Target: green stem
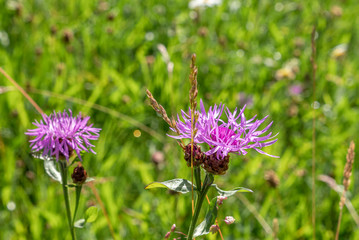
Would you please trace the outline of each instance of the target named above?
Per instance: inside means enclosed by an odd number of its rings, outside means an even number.
[[[71,214],[69,198],[67,184],[67,163],[63,160],[59,160],[60,169],[62,178],[62,184],[66,209],[68,221],[69,226],[72,238],[74,240],[76,239],[73,225],[72,224],[71,218]]]
[[[201,171],[200,167],[195,167],[194,170],[194,174],[197,188],[198,192],[196,193],[200,194],[201,190]]]
[[[76,197],[75,208],[72,222],[72,226],[74,226],[76,215],[78,208],[80,198],[81,194],[82,184],[78,184],[80,185],[76,185]]]
[[[192,217],[191,222],[188,233],[187,238],[188,240],[192,240],[193,239],[193,235],[196,223],[198,219],[201,208],[206,195],[210,187],[213,182],[214,178],[212,174],[208,173],[206,173],[206,176],[203,183],[203,188],[202,186],[201,191],[197,200],[195,209],[194,214]]]

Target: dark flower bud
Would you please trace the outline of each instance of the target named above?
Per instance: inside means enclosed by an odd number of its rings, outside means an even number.
[[[193,166],[195,167],[199,166],[203,163],[204,155],[205,157],[204,152],[203,154],[199,145],[193,144]],[[188,168],[189,167],[191,166],[191,144],[187,144],[189,145],[185,146],[185,152],[184,159],[186,160]]]
[[[207,155],[204,157],[203,166],[202,166],[206,171],[215,175],[224,175],[228,169],[229,161],[229,155],[228,155],[221,159],[218,159],[216,153],[213,154],[208,156]]]
[[[71,42],[74,37],[73,32],[69,29],[65,29],[63,33],[63,37],[62,35],[63,42],[67,43],[67,44]]]
[[[265,172],[265,176],[264,177],[267,182],[271,187],[275,188],[279,185],[280,181],[275,171],[271,170]]]
[[[85,182],[87,177],[87,175],[86,171],[80,162],[77,167],[75,167],[73,172],[71,176],[72,179],[74,183],[81,184]]]
[[[113,21],[115,18],[116,17],[114,13],[112,12],[107,15],[107,20],[109,21]]]
[[[57,26],[53,25],[52,25],[50,29],[51,34],[54,35],[56,34],[58,30]]]

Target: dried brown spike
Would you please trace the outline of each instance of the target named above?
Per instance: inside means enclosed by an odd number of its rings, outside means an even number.
[[[343,183],[345,190],[347,190],[349,186],[350,182],[350,177],[352,173],[352,168],[354,161],[355,151],[354,153],[355,147],[355,145],[353,141],[351,141],[346,158],[347,161],[344,170],[344,178]]]
[[[176,130],[177,134],[180,134],[180,132],[175,121],[173,117],[172,116],[172,121],[171,121],[162,105],[158,104],[158,103],[153,96],[151,92],[147,89],[146,90],[146,94],[150,101],[150,104],[155,111],[159,114],[160,114],[164,121],[172,128]],[[180,145],[183,149],[184,147],[184,146],[182,142],[179,142]]]
[[[354,153],[355,147],[355,145],[353,141],[351,141],[346,158],[347,161],[346,162],[344,170],[344,177],[343,181],[344,189],[341,199],[340,204],[340,208],[343,208],[345,202],[346,196],[346,191],[348,190],[350,183],[350,177],[352,173],[352,169],[354,161],[355,151]]]
[[[196,98],[198,94],[197,85],[197,80],[198,68],[195,66],[196,56],[194,53],[192,56],[191,68],[191,72],[189,78],[191,86],[189,97],[190,99],[191,110],[194,110],[197,106]]]
[[[158,103],[154,98],[151,92],[147,89],[146,88],[146,92],[148,97],[150,101],[150,104],[155,111],[160,114],[165,121],[172,127],[172,124],[169,118],[168,117],[166,112],[164,108],[159,104]]]

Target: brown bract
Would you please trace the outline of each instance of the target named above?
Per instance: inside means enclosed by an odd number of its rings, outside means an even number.
[[[228,155],[222,159],[218,159],[216,155],[217,154],[213,154],[208,156],[206,155],[204,159],[203,167],[206,171],[215,175],[224,175],[228,169],[229,165],[229,155]]]

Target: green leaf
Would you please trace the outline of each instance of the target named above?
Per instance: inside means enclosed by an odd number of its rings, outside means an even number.
[[[57,171],[55,162],[54,158],[49,157],[45,156],[43,156],[44,164],[45,171],[50,177],[56,181],[57,181],[62,184],[62,178],[60,172]]]
[[[89,223],[94,222],[96,219],[98,215],[98,208],[94,206],[92,206],[88,208],[85,213],[85,221]]]
[[[83,228],[84,227],[86,222],[85,219],[80,219],[78,220],[74,223],[74,227],[79,228]]]
[[[229,191],[225,191],[219,188],[216,184],[212,184],[213,187],[215,187],[220,197],[221,196],[228,197],[233,195],[238,192],[254,192],[251,190],[246,188],[240,187],[234,188],[234,189]]]
[[[184,194],[192,191],[192,182],[189,181],[185,179],[174,179],[163,182],[155,182],[151,183],[145,187],[145,189],[160,188],[166,188]],[[193,189],[196,190],[196,188],[193,184]]]
[[[218,211],[217,208],[217,199],[216,197],[212,199],[207,211],[204,221],[202,222],[195,228],[193,238],[208,234],[211,226],[215,223],[215,219],[216,219]]]

